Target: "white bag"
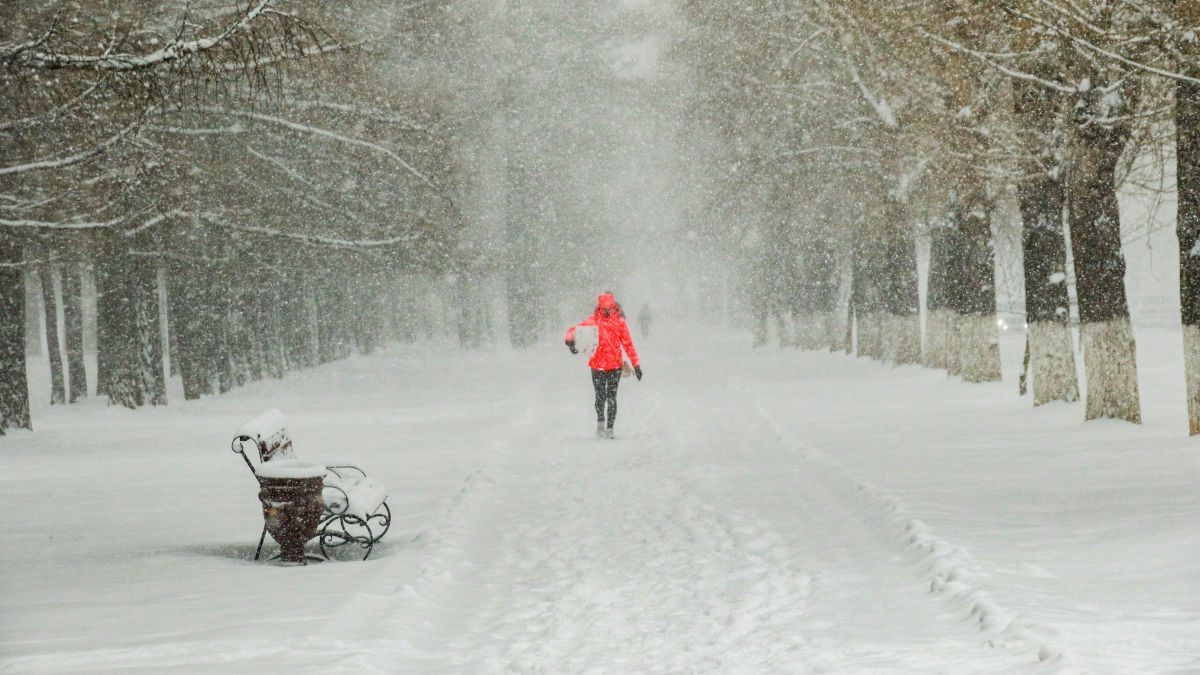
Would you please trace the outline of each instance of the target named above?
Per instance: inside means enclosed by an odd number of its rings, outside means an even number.
[[[585,356],[589,356],[594,353],[598,345],[598,334],[596,326],[577,326],[574,334],[575,346],[579,353]]]

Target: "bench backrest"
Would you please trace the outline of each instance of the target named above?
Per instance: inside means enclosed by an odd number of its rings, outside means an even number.
[[[244,443],[253,442],[258,452],[259,463],[263,463],[278,459],[295,459],[293,444],[287,429],[286,417],[279,409],[270,409],[246,422],[235,437],[233,447],[234,452],[240,452],[254,471],[254,467],[245,453]]]

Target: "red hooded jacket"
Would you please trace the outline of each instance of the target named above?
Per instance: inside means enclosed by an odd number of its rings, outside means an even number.
[[[595,370],[613,370],[620,369],[622,365],[622,348],[629,358],[634,367],[639,366],[639,359],[631,339],[628,327],[612,294],[604,293],[599,296],[596,309],[593,315],[582,322],[568,329],[565,336],[565,342],[573,343],[576,326],[597,326],[597,346],[595,352],[588,362],[589,367]]]

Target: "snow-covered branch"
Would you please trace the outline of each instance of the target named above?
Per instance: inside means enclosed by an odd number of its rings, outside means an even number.
[[[892,108],[884,96],[874,94],[867,86],[862,77],[858,67],[854,63],[852,58],[847,57],[843,60],[852,79],[858,88],[862,96],[870,105],[885,128],[894,130],[898,128],[898,121]]]
[[[21,164],[0,167],[0,175],[11,175],[66,167],[86,161],[105,152],[118,143],[125,139],[127,135],[141,124],[144,119],[140,118],[94,147],[64,157],[34,161]],[[145,115],[151,114],[153,109],[146,111]]]
[[[69,101],[41,114],[14,120],[0,122],[0,131],[7,131],[23,127],[32,126],[53,120],[63,113],[73,109],[87,99],[103,85],[107,83],[107,78],[101,78]]]
[[[977,59],[994,69],[1010,77],[1021,80],[1033,82],[1043,87],[1065,94],[1073,94],[1078,92],[1078,88],[1064,83],[1042,77],[1001,64],[983,53],[924,30],[917,30],[923,36],[949,48]]]
[[[215,36],[181,42],[173,41],[160,49],[144,54],[103,54],[99,55],[77,54],[60,54],[29,47],[7,54],[0,58],[17,66],[38,69],[67,69],[109,71],[127,71],[151,68],[205,52],[221,46],[261,17],[274,0],[261,0],[249,9],[235,22]]]
[[[238,71],[250,67],[261,67],[316,56],[339,52],[348,51],[364,43],[360,42],[345,44],[335,42],[331,44],[311,46],[292,52],[261,57],[242,63],[226,63],[221,67],[227,71]]]
[[[0,218],[0,227],[53,230],[90,230],[111,228],[124,221],[126,217],[119,217],[108,221],[52,222],[28,219],[14,220]]]
[[[277,116],[249,111],[240,111],[204,105],[201,110],[208,113],[246,118],[281,126],[289,129],[330,139],[345,144],[364,148],[383,155],[394,161],[445,200],[453,205],[453,199],[434,181],[390,149],[371,141],[349,136],[327,129],[297,122]]]
[[[398,115],[388,110],[358,105],[338,103],[320,100],[288,100],[287,105],[292,108],[304,110],[324,109],[372,120],[392,124],[397,124],[409,129],[419,131],[429,131],[426,127]]]
[[[338,238],[287,232],[273,228],[235,224],[229,222],[218,214],[206,213],[195,214],[202,222],[225,229],[297,241],[311,245],[341,248],[374,248],[392,246],[408,243],[415,239],[415,235],[409,234],[382,239],[342,239]]]
[[[1005,8],[1015,15],[1053,32],[1077,45],[1092,51],[1112,61],[1118,62],[1138,70],[1165,78],[1188,82],[1194,84],[1200,84],[1200,78],[1191,77],[1183,73],[1170,71],[1134,60],[1076,35],[1070,31],[1064,29],[1052,22],[1046,21],[1014,7]],[[1092,24],[1085,24],[1093,31],[1102,34],[1108,34]],[[1053,8],[1058,8],[1052,3],[1048,3],[1044,0],[1038,0],[1044,4]],[[1067,11],[1059,7],[1058,11]]]

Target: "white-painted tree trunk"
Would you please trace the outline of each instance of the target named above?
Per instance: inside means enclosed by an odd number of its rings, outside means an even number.
[[[958,329],[958,359],[962,380],[969,382],[986,382],[999,381],[1001,377],[1001,367],[996,318],[993,313],[983,315],[961,315],[957,317]]]
[[[1200,325],[1183,326],[1184,357],[1185,367],[1185,382],[1187,389],[1187,394],[1190,435],[1200,435]]]
[[[949,338],[951,311],[942,309],[936,309],[927,312],[925,331],[925,346],[924,365],[930,368],[941,369],[946,368],[949,361],[948,351],[950,347]]]
[[[1085,419],[1112,418],[1125,420],[1136,423],[1141,422],[1137,376],[1135,343],[1131,321],[1126,317],[1100,322],[1084,323],[1081,327],[1081,337],[1088,382]]]
[[[1075,365],[1075,359],[1070,326],[1062,321],[1036,321],[1029,324],[1027,329],[1028,333],[1030,354],[1030,369],[1032,376],[1033,400],[1035,406],[1055,401],[1075,402],[1080,398]]]
[[[944,367],[949,375],[957,376],[962,374],[961,359],[962,350],[960,346],[960,323],[961,315],[952,311],[947,311],[945,318],[945,338],[946,344],[944,352]]]
[[[885,355],[887,359],[897,365],[920,364],[922,355],[921,350],[920,325],[918,314],[910,315],[887,315],[885,326]]]
[[[878,359],[883,357],[883,314],[876,312],[858,314],[857,327],[857,355]]]
[[[842,315],[836,309],[825,313],[823,318],[825,327],[825,334],[824,347],[831,351],[838,351],[843,348],[845,336],[845,325],[841,318]]]
[[[795,322],[796,330],[796,346],[806,350],[826,350],[831,343],[830,332],[830,312],[819,312],[818,313],[797,315]]]

